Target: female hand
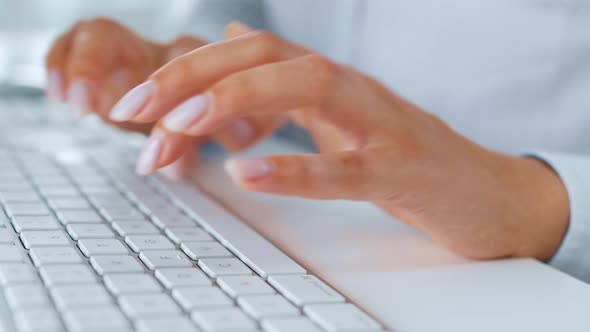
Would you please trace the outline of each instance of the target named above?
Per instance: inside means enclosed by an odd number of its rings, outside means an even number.
[[[531,256],[546,260],[555,252],[567,228],[569,211],[567,194],[558,176],[540,161],[495,153],[476,144],[455,132],[437,118],[401,98],[373,79],[349,67],[338,64],[266,32],[252,32],[240,37],[200,48],[172,61],[156,72],[133,92],[148,91],[139,107],[129,103],[130,121],[142,123],[159,120],[146,144],[138,162],[138,172],[146,174],[173,162],[191,138],[208,135],[233,122],[269,117],[286,116],[311,134],[320,149],[319,154],[274,156],[230,160],[226,166],[234,181],[244,188],[263,192],[320,199],[348,199],[372,202],[400,220],[422,231],[435,240],[468,257],[483,259],[511,256]]]

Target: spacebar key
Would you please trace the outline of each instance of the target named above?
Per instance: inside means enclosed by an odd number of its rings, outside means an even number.
[[[164,184],[160,182],[161,186],[167,189],[186,207],[196,216],[204,228],[215,236],[218,240],[258,274],[263,277],[267,277],[271,275],[296,274],[302,274],[307,273],[303,268],[255,231],[215,203],[190,185],[177,183],[173,184]]]

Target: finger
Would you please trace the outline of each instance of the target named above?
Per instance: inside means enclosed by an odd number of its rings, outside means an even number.
[[[285,41],[265,32],[251,32],[241,37],[222,42],[211,44],[193,51],[170,62],[151,76],[149,81],[137,87],[124,97],[113,109],[111,113],[111,118],[116,121],[152,122],[159,119],[176,105],[192,95],[200,93],[217,81],[232,73],[264,64],[283,60],[306,54],[306,50],[298,46]]]
[[[206,93],[189,98],[173,110],[161,120],[162,126],[169,130],[197,136],[209,134],[238,119],[259,115],[282,114],[294,109],[312,109],[317,105],[321,105],[320,109],[327,110],[317,114],[337,125],[345,125],[353,121],[358,125],[365,125],[374,118],[368,117],[365,112],[358,112],[368,102],[352,96],[372,96],[373,92],[354,76],[349,74],[344,68],[334,64],[317,55],[310,55],[291,60],[257,67],[231,75],[212,86]],[[329,110],[337,109],[338,113]],[[371,99],[371,105],[376,103]],[[329,105],[334,107],[324,107]]]
[[[59,36],[53,43],[46,56],[45,63],[47,74],[47,81],[46,94],[49,99],[57,101],[63,101],[65,98],[65,82],[64,71],[73,31],[71,30]]]
[[[136,172],[141,175],[146,175],[156,171],[158,165],[168,165],[186,153],[190,149],[204,140],[202,137],[194,137],[190,140],[185,136],[181,134],[171,133],[167,133],[161,129],[155,128],[144,144],[137,162],[136,168]]]
[[[235,22],[231,22],[225,27],[224,34],[224,39],[230,39],[238,37],[248,33],[252,31],[250,27],[240,22],[234,21]]]
[[[377,200],[387,195],[392,189],[383,174],[393,173],[381,166],[383,154],[375,150],[356,150],[351,151],[311,155],[293,155],[235,159],[229,160],[226,164],[226,169],[234,182],[247,189],[256,191],[318,199],[342,199],[365,200]]]
[[[195,142],[193,146],[190,146],[187,150],[182,153],[180,157],[170,164],[165,167],[159,169],[158,172],[168,179],[172,181],[177,181],[188,175],[192,167],[196,162],[198,156],[196,152],[199,145]]]
[[[220,144],[226,151],[235,152],[242,150],[251,146],[260,140],[268,136],[286,123],[286,119],[284,117],[276,116],[265,116],[261,117],[245,119],[240,119],[234,122],[227,127],[212,135],[213,140]]]

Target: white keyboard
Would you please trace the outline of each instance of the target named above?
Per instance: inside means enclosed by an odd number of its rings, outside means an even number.
[[[0,285],[3,296],[0,307],[8,308],[11,322],[2,322],[19,331],[139,331],[143,332],[228,331],[312,332],[317,331],[382,331],[379,324],[333,289],[312,275],[258,234],[189,185],[171,184],[154,177],[137,177],[127,163],[96,160],[73,164],[64,163],[34,153],[0,151],[0,200],[5,213],[0,213]]]

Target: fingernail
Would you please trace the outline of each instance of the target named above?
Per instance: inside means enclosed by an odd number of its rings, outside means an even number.
[[[207,95],[200,95],[194,96],[188,99],[173,109],[169,114],[164,117],[163,126],[172,131],[184,131],[193,126],[205,113],[209,103]]]
[[[242,119],[233,123],[228,129],[232,139],[236,144],[240,146],[244,146],[251,142],[254,136],[254,130],[248,121]]]
[[[259,179],[268,176],[272,171],[272,166],[269,162],[264,159],[260,158],[243,158],[230,160],[226,163],[226,169],[230,176],[237,179],[242,180],[246,180],[250,181]]]
[[[47,87],[46,94],[49,100],[54,101],[58,101],[62,100],[64,91],[64,85],[63,76],[59,70],[49,70],[47,78]]]
[[[145,105],[155,89],[155,83],[152,81],[147,81],[137,86],[131,90],[118,101],[111,110],[109,117],[115,121],[125,121],[129,120],[141,112],[141,110]]]
[[[155,131],[148,139],[145,143],[140,153],[136,167],[136,172],[140,175],[146,175],[152,172],[156,169],[158,160],[161,153],[163,142],[163,135]]]
[[[79,114],[83,114],[88,112],[90,107],[89,103],[88,88],[88,84],[85,80],[79,79],[72,82],[68,90],[67,97],[67,101],[72,112]]]

